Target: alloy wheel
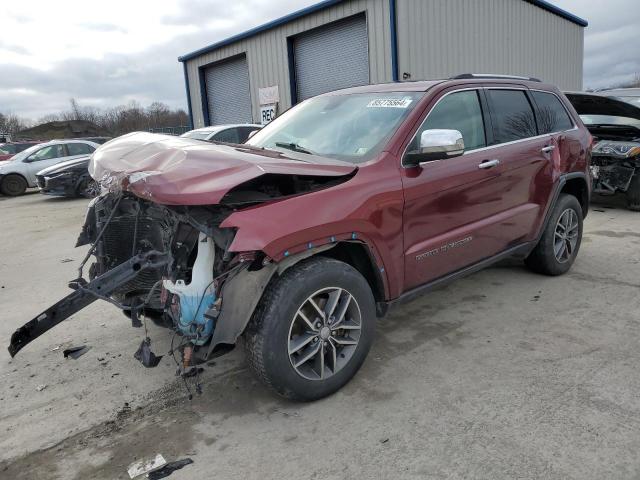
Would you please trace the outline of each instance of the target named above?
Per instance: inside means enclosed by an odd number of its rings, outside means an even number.
[[[329,287],[318,291],[309,296],[298,309],[290,325],[288,340],[288,351],[290,362],[298,374],[307,380],[324,380],[334,375],[347,365],[357,348],[361,333],[362,321],[360,309],[356,300],[346,289],[335,287]]]
[[[554,234],[554,253],[556,260],[560,263],[565,263],[571,259],[577,246],[579,230],[579,222],[577,213],[571,208],[563,211],[557,222]]]

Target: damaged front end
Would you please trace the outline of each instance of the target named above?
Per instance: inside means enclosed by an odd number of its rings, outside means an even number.
[[[631,141],[607,140],[601,140],[593,147],[592,154],[591,172],[593,180],[593,191],[599,194],[612,195],[618,192],[627,192],[635,175],[640,173],[640,137]]]
[[[149,318],[159,325],[173,329],[183,338],[181,344],[194,347],[193,360],[206,360],[220,342],[211,344],[217,320],[221,313],[222,293],[226,283],[244,271],[263,269],[263,258],[255,254],[231,254],[228,249],[236,233],[231,229],[222,229],[218,226],[230,213],[229,209],[221,206],[201,207],[179,207],[158,205],[125,192],[105,194],[91,203],[77,246],[92,244],[87,259],[91,254],[96,258],[88,272],[88,280],[84,280],[81,266],[78,278],[69,284],[75,291],[14,333],[9,349],[12,356],[40,335],[97,299],[103,299],[122,309],[131,320],[134,327],[142,326],[141,317]],[[222,340],[234,342],[235,338],[223,335]]]
[[[173,330],[181,339],[178,348],[183,354],[183,367],[195,365],[232,348],[248,323],[268,283],[283,262],[275,263],[261,251],[232,251],[231,246],[238,232],[235,227],[222,228],[220,224],[238,210],[333,186],[352,178],[356,168],[339,165],[316,165],[292,160],[279,152],[252,150],[231,146],[217,146],[152,134],[130,134],[107,143],[96,150],[89,169],[92,176],[100,182],[104,193],[91,201],[77,246],[91,245],[80,267],[77,278],[68,284],[74,291],[21,327],[12,335],[9,350],[12,356],[41,335],[98,299],[109,302],[121,309],[131,320],[132,326],[141,327],[146,319]],[[146,335],[136,356],[146,366],[155,366],[158,359],[150,351]],[[86,273],[84,266],[94,258]]]
[[[29,343],[62,321],[98,299],[106,300],[121,309],[131,320],[133,327],[141,327],[143,319],[149,318],[158,325],[172,329],[181,337],[180,349],[188,352],[188,364],[202,363],[216,353],[227,351],[242,332],[262,292],[276,268],[260,253],[229,253],[229,247],[235,235],[234,229],[223,229],[218,227],[232,210],[222,206],[195,206],[186,207],[158,205],[125,192],[104,194],[91,203],[77,246],[92,244],[85,261],[93,255],[96,261],[88,268],[88,281],[83,276],[83,261],[78,278],[70,283],[73,292],[19,329],[12,335],[9,352],[13,356]],[[146,366],[154,366],[152,360],[142,360],[143,352],[136,355]],[[223,313],[230,318],[218,328],[218,322]]]

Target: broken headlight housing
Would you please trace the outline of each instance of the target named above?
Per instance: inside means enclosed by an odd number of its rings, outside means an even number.
[[[640,155],[640,143],[636,142],[628,142],[604,140],[599,142],[593,147],[592,154],[597,155],[612,156],[620,158],[631,158]]]

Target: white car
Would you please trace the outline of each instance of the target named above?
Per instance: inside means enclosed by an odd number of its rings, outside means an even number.
[[[73,140],[56,140],[36,145],[25,150],[15,155],[9,160],[5,162],[0,162],[0,193],[9,196],[15,196],[23,194],[27,188],[36,186],[36,174],[40,171],[55,164],[91,154],[100,144],[85,140]]]
[[[253,124],[230,124],[224,125],[211,126],[192,130],[181,135],[181,137],[210,141],[239,144],[244,143],[249,137],[251,133],[261,129],[263,125]]]

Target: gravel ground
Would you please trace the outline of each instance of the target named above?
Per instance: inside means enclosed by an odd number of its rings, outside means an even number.
[[[248,479],[285,478],[453,478],[638,479],[640,472],[640,215],[618,207],[595,205],[586,222],[582,249],[571,273],[554,279],[533,274],[514,261],[505,262],[395,309],[379,323],[377,340],[363,368],[351,383],[332,397],[310,404],[289,403],[272,396],[252,376],[239,349],[207,366],[202,376],[204,394],[189,401],[170,356],[165,355],[157,369],[146,369],[132,357],[143,336],[115,307],[98,301],[31,344],[12,361],[4,348],[0,352],[0,477],[10,479],[127,479],[126,467],[134,460],[162,453],[168,461],[189,457],[195,462],[170,476],[172,480],[199,478]],[[73,278],[86,248],[73,249],[88,201],[47,198],[35,193],[18,198],[0,197],[0,342],[7,346],[11,332],[68,292],[66,282]],[[168,352],[171,338],[167,330],[149,327],[156,353]],[[92,348],[77,360],[63,358],[62,349],[83,343]]]

